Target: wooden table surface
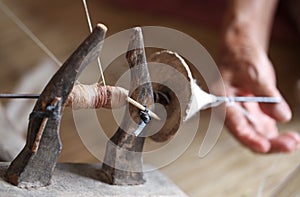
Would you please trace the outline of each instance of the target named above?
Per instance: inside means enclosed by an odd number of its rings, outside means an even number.
[[[185,152],[177,159],[159,169],[168,176],[183,190],[190,196],[260,196],[268,196],[300,162],[300,151],[290,154],[259,155],[251,152],[238,144],[225,129],[211,152],[205,158],[199,158],[198,153],[201,143],[205,135],[205,131],[209,121],[209,112],[204,112],[201,116],[197,134]],[[64,61],[89,32],[83,7],[81,1],[75,1],[67,0],[63,1],[55,0],[49,1],[43,0],[39,1],[29,0],[18,1],[14,0],[5,0],[4,2],[57,57],[60,61]],[[171,16],[159,15],[154,15],[114,6],[106,2],[98,0],[88,1],[93,22],[99,21],[105,23],[108,27],[108,36],[136,25],[155,25],[172,27],[193,37],[204,45],[213,56],[215,57],[219,33],[203,26],[197,26],[184,20],[174,20]],[[12,92],[18,81],[27,71],[33,68],[48,57],[8,18],[0,10],[0,69],[0,92]],[[285,125],[280,125],[280,130],[291,129],[300,130],[299,111],[299,99],[295,94],[295,80],[300,79],[299,64],[299,43],[278,43],[274,42],[271,46],[271,58],[275,64],[278,75],[279,87],[292,105],[293,110],[296,114],[292,122]],[[60,162],[97,162],[97,158],[90,153],[82,142],[76,129],[71,109],[66,109],[62,122],[61,133],[63,147]],[[116,128],[115,124],[111,124],[111,113],[107,110],[99,110],[97,114],[101,122],[107,130],[107,135],[111,135]],[[105,72],[108,82],[116,80],[118,70],[111,69]],[[166,155],[159,154],[148,163],[159,164]],[[146,150],[150,150],[163,145],[147,141]],[[187,133],[190,125],[197,123],[199,119],[193,119],[186,127]],[[97,146],[98,139],[93,139],[88,146]],[[1,104],[5,105],[8,102],[4,100]],[[189,140],[182,137],[182,142]]]

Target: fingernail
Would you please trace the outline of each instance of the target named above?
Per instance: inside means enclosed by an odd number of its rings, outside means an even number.
[[[285,122],[285,121],[289,121],[291,119],[292,115],[291,111],[289,107],[285,101],[283,100],[281,103],[276,105],[275,108],[275,112],[278,117],[278,119],[279,119]]]

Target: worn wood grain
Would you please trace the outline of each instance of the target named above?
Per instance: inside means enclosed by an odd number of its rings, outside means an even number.
[[[263,182],[262,196],[269,196],[274,188],[300,163],[300,152],[286,155],[269,155],[265,157],[261,155],[254,154],[239,145],[232,137],[225,128],[214,149],[204,158],[200,159],[197,155],[201,143],[205,135],[205,129],[209,120],[209,113],[205,112],[200,115],[201,126],[193,142],[185,152],[176,160],[170,164],[160,169],[191,197],[214,196],[257,196],[258,190]],[[76,46],[79,40],[83,39],[89,33],[81,1],[67,0],[63,1],[57,0],[47,1],[25,0],[3,0],[48,47],[63,61]],[[136,25],[155,25],[171,27],[190,35],[201,43],[212,55],[216,54],[219,33],[204,25],[196,25],[187,20],[175,18],[165,13],[149,13],[112,5],[110,1],[93,0],[88,1],[93,21],[101,21],[110,26],[109,35],[113,34]],[[45,54],[14,25],[5,16],[1,15],[0,20],[1,31],[0,48],[0,62],[2,70],[0,74],[0,88],[2,92],[11,92],[22,75],[46,58]],[[283,91],[295,114],[300,112],[299,106],[294,104],[299,102],[294,93],[294,83],[299,77],[299,43],[280,43],[273,40],[271,45],[270,56],[276,68],[279,88]],[[97,162],[99,158],[92,155],[82,142],[76,130],[71,109],[65,109],[61,131],[61,136],[64,146],[59,160],[70,162]],[[106,80],[111,84],[129,67],[125,63],[122,68],[123,60],[114,62],[115,67],[111,65],[110,69],[105,71]],[[107,109],[97,111],[101,123],[107,130],[107,135],[111,136],[116,130],[115,126],[111,124],[111,116],[107,116]],[[291,129],[300,130],[299,116],[295,116],[291,122],[280,127],[280,131]],[[150,151],[162,147],[165,143],[156,143],[146,139],[144,151]],[[166,154],[159,154],[154,158],[143,162],[155,164],[159,163]],[[98,148],[99,139],[94,139],[90,145]],[[84,117],[81,124],[88,124]],[[98,130],[96,126],[90,130]],[[181,138],[182,143],[187,139]],[[190,51],[196,55],[196,51]],[[98,149],[104,152],[104,148]]]
[[[23,149],[10,165],[6,174],[7,180],[11,183],[19,187],[23,187],[27,188],[45,186],[50,184],[51,177],[62,147],[59,133],[61,118],[65,103],[74,85],[75,81],[79,76],[82,71],[89,63],[97,58],[104,40],[106,29],[106,27],[102,25],[97,25],[93,32],[89,35],[75,51],[66,61],[54,75],[44,89],[36,103],[34,108],[29,118],[28,130],[26,143]],[[60,98],[56,105],[50,105],[56,98]],[[41,126],[47,118],[47,122],[43,129]],[[39,142],[37,147],[35,147],[37,139]]]
[[[128,105],[122,122],[116,133],[111,138],[106,147],[106,152],[102,171],[105,177],[104,181],[105,181],[111,184],[120,185],[135,185],[144,183],[145,181],[143,177],[143,160],[142,155],[145,137],[138,137],[136,132],[142,132],[146,125],[146,123],[141,118],[139,109],[134,106]],[[139,28],[134,28],[129,41],[128,52],[125,54],[130,68],[131,77],[129,95],[133,99],[150,109],[153,104],[153,95],[150,77],[148,70],[141,27]]]

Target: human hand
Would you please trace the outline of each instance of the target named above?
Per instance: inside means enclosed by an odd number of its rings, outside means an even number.
[[[274,70],[272,64],[266,54],[265,49],[248,36],[238,36],[232,37],[228,36],[224,42],[222,53],[221,61],[219,65],[226,91],[227,96],[264,96],[277,97],[281,98],[281,102],[277,104],[239,103],[234,103],[233,105],[226,108],[226,115],[225,124],[236,139],[240,141],[241,143],[255,152],[261,153],[280,152],[291,152],[297,149],[300,143],[300,138],[298,133],[290,132],[279,134],[276,124],[278,122],[288,122],[291,118],[291,111],[288,105],[276,87],[276,82]]]

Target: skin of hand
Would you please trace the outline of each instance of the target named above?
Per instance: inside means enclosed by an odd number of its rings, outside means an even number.
[[[220,71],[223,79],[227,96],[264,96],[277,97],[281,98],[281,102],[277,104],[241,103],[236,103],[226,108],[226,116],[225,123],[228,128],[235,138],[248,148],[255,152],[261,153],[282,152],[291,152],[298,149],[300,142],[300,137],[298,133],[290,131],[285,133],[279,134],[276,124],[278,122],[286,122],[290,120],[292,116],[290,108],[276,87],[276,80],[273,66],[267,55],[266,48],[268,41],[267,42],[266,30],[262,30],[260,24],[243,22],[241,23],[229,22],[225,29],[221,51],[221,56],[219,64]],[[238,2],[247,3],[247,0]],[[257,0],[251,0],[251,4]]]

